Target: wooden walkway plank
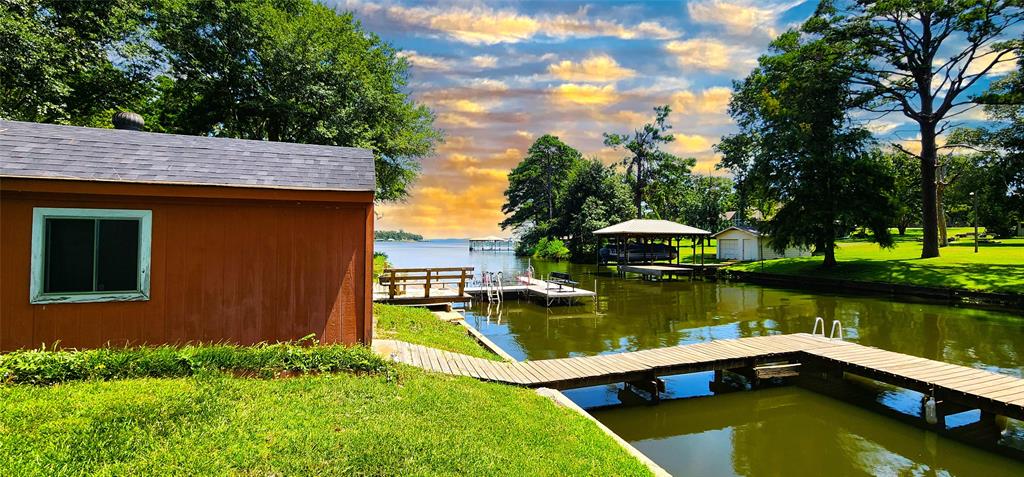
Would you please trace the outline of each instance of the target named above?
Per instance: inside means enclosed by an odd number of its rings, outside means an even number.
[[[1013,416],[1024,416],[1024,378],[912,356],[838,340],[830,340],[802,333],[787,335],[774,335],[728,339],[613,354],[517,362],[498,362],[399,341],[383,340],[380,353],[390,353],[389,359],[434,372],[473,377],[479,379],[528,386],[580,387],[682,372],[708,371],[756,360],[771,360],[777,356],[786,360],[801,362],[807,359],[821,359],[839,366],[846,371],[899,386],[905,385],[915,389],[933,389],[966,399],[981,399],[967,402],[983,408],[994,402],[990,412],[1008,412]]]

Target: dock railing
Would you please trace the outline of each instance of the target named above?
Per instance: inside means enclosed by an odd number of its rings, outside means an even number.
[[[383,286],[387,287],[389,299],[393,299],[409,286],[423,286],[423,298],[430,298],[430,291],[435,286],[447,287],[449,285],[457,285],[458,296],[462,297],[465,293],[466,283],[471,278],[474,267],[444,267],[440,268],[389,268],[384,270],[379,277],[379,283]]]

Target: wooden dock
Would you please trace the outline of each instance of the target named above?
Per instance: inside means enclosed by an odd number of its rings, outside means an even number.
[[[582,298],[592,298],[596,296],[596,292],[566,285],[560,285],[535,278],[517,277],[515,285],[504,286],[502,290],[504,295],[520,295],[538,298],[544,301],[548,306],[558,303],[573,303]],[[487,287],[466,287],[465,292],[470,295],[478,296],[487,294]]]
[[[650,264],[646,265],[636,264],[625,264],[617,266],[618,275],[624,277],[626,273],[630,273],[639,274],[643,279],[656,280],[663,280],[669,277],[676,278],[683,276],[693,279],[695,276],[695,268],[689,266],[662,264]]]
[[[473,267],[446,267],[442,268],[386,268],[379,277],[373,293],[373,301],[377,302],[400,305],[432,305],[470,302],[471,298],[465,291],[468,280],[472,277]]]
[[[566,389],[624,382],[646,382],[662,376],[707,371],[770,368],[782,364],[800,364],[802,376],[821,372],[824,380],[830,375],[849,373],[918,391],[934,398],[949,410],[979,409],[984,413],[1024,420],[1024,379],[1007,375],[895,353],[871,347],[799,333],[723,340],[616,354],[508,363],[467,356],[403,342],[387,342],[393,360],[433,371],[522,386]]]

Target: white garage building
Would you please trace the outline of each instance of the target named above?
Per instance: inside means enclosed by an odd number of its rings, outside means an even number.
[[[719,260],[729,260],[752,261],[794,257],[811,256],[810,249],[798,247],[787,248],[783,254],[776,253],[769,245],[767,236],[763,236],[757,230],[748,227],[732,226],[712,235],[717,241],[717,250],[716,255]]]

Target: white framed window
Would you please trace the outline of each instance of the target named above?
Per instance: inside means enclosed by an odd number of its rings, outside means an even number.
[[[67,208],[33,208],[30,302],[34,304],[57,303],[72,303],[149,300],[150,272],[152,211],[145,210]]]

